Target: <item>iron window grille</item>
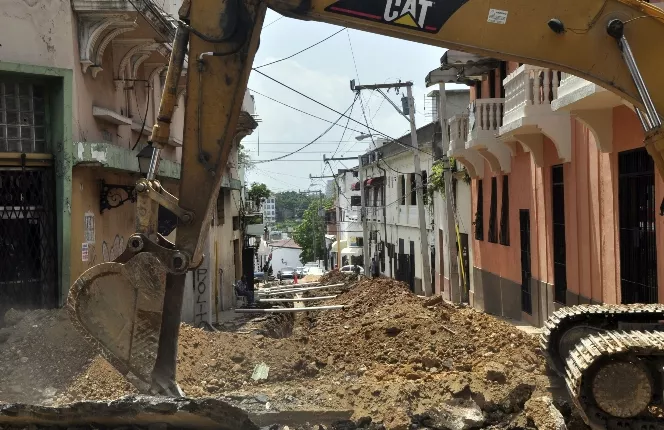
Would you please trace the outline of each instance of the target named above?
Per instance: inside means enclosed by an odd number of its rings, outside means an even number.
[[[509,218],[509,184],[507,175],[503,175],[502,179],[501,212],[500,228],[499,241],[501,245],[510,246]]]
[[[498,243],[497,230],[497,178],[492,176],[491,181],[491,190],[490,213],[488,239],[490,243]]]
[[[484,240],[483,223],[483,180],[478,180],[477,185],[477,205],[475,217],[475,240]]]

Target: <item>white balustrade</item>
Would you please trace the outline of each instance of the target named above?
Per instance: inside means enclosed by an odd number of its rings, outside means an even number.
[[[528,65],[522,65],[504,79],[503,83],[505,90],[505,111],[503,121],[505,125],[524,116],[528,115],[531,110],[550,110],[550,103],[557,98],[560,84],[559,73],[558,71],[551,69]]]
[[[450,146],[452,150],[463,149],[465,148],[465,144],[468,133],[468,116],[464,114],[460,114],[452,117],[448,120],[448,129],[450,140]]]
[[[471,113],[469,117],[469,131],[468,140],[475,138],[481,133],[490,136],[495,136],[503,122],[503,116],[505,103],[505,99],[501,98],[487,98],[485,99],[477,99],[470,104],[469,109]]]

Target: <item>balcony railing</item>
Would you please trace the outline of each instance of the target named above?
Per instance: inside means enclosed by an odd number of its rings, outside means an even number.
[[[500,127],[503,123],[503,115],[505,103],[505,99],[501,98],[488,98],[484,99],[478,99],[472,102],[469,107],[470,112],[468,128],[469,126],[468,140],[487,137],[496,137]]]
[[[505,89],[505,110],[503,122],[506,125],[514,121],[531,113],[544,113],[551,110],[550,105],[553,100],[557,98],[558,94],[558,88],[560,83],[559,76],[559,72],[555,70],[528,65],[522,65],[517,69],[506,77],[503,82]]]
[[[465,145],[466,139],[468,135],[468,116],[464,114],[460,114],[452,117],[448,120],[448,129],[450,140],[450,148],[452,151],[465,149]]]

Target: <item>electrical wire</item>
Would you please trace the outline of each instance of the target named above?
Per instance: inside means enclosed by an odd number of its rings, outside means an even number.
[[[284,16],[280,16],[280,17],[272,21],[266,25],[265,24],[262,28],[262,30],[264,30],[268,27],[286,17]]]
[[[270,162],[283,160],[283,159],[300,151],[311,145],[330,131],[335,124],[345,116],[345,113],[349,111],[355,103],[355,98],[352,104],[345,110],[335,122],[322,133],[313,140],[300,148],[285,155],[268,160],[258,160],[250,164],[260,164]],[[289,160],[292,161],[307,161],[305,160]],[[310,160],[313,161],[321,161],[319,160]]]
[[[336,124],[335,122],[322,118],[302,110],[275,99],[252,89],[248,88],[248,90],[252,92],[268,99],[275,102],[294,110],[309,116],[331,124]],[[356,130],[348,128],[358,133],[363,133],[360,131]],[[267,144],[264,141],[263,144]],[[280,142],[276,144],[282,144]],[[334,143],[330,141],[329,143]]]
[[[359,96],[360,95],[356,94],[353,105],[352,104],[351,109],[348,117],[341,137],[338,143],[332,156],[333,159],[336,155],[342,142],[349,125],[351,114],[352,116],[353,107],[355,103]]]
[[[317,42],[287,57],[277,60],[258,66],[254,67],[254,69],[262,68],[271,65],[287,60],[296,56],[328,40],[346,29],[345,26],[344,28]]]
[[[151,93],[150,89],[152,89],[152,86],[148,84],[147,86],[147,90],[145,114],[143,120],[142,124],[141,129],[135,143],[132,148],[132,152],[135,149],[143,135],[143,133],[145,126],[147,118],[148,111],[149,109],[150,93]],[[138,106],[138,102],[136,98],[135,102],[139,114],[140,116],[140,110]]]
[[[261,70],[252,69],[263,76],[284,87],[317,104],[342,116],[343,117],[350,118],[350,120],[360,125],[365,126],[371,131],[373,131],[378,134],[385,137],[390,140],[395,142],[401,146],[413,148],[421,152],[430,156],[434,156],[432,154],[425,151],[410,144],[405,143],[398,140],[365,124],[362,124],[361,122],[349,117],[343,113],[340,112],[309,96],[270,76],[260,71]]]

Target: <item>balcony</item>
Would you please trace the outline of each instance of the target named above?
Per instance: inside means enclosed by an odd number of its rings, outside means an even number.
[[[571,74],[563,73],[556,99],[552,101],[551,106],[553,111],[568,112],[591,130],[594,136],[600,152],[611,152],[613,136],[612,125],[613,108],[623,104],[623,100],[613,93],[597,85]]]
[[[511,152],[502,142],[498,140],[498,134],[503,121],[504,103],[504,99],[500,98],[488,98],[484,99],[478,99],[472,102],[469,107],[470,112],[466,148],[475,150],[486,159],[494,173],[503,172],[508,174],[511,170]]]
[[[448,121],[448,132],[450,140],[450,144],[448,152],[448,157],[453,157],[464,166],[472,178],[482,177],[484,172],[483,158],[475,151],[466,148],[466,141],[468,134],[468,115],[464,114],[452,116]]]
[[[558,156],[563,163],[571,160],[571,120],[568,112],[551,110],[551,102],[557,98],[559,87],[559,72],[555,70],[528,65],[522,65],[503,80],[505,91],[505,101],[503,119],[503,123],[499,128],[499,139],[509,146],[514,155],[517,142],[521,144],[526,151],[532,153],[535,163],[539,166],[543,166],[544,150],[544,137],[550,139],[555,146]]]

